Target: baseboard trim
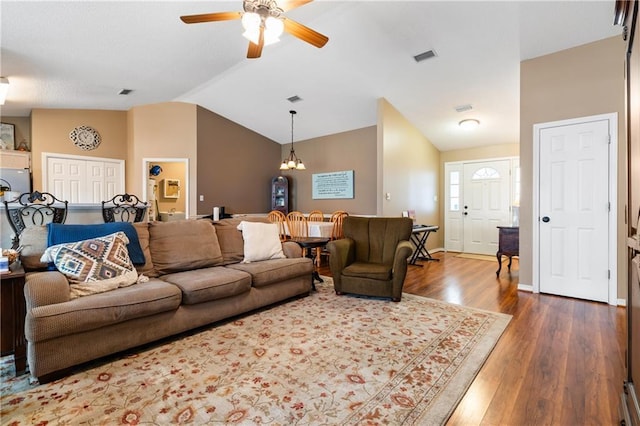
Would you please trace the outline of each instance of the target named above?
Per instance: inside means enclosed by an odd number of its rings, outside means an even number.
[[[531,285],[519,283],[518,286],[518,290],[527,291],[533,293],[533,286]]]
[[[626,299],[617,299],[617,306],[624,307],[628,306],[627,305],[627,303]]]

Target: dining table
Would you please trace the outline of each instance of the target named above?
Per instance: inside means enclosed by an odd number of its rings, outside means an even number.
[[[313,237],[332,238],[333,222],[321,221],[307,221],[307,237]],[[285,222],[285,234],[290,235],[287,224]]]

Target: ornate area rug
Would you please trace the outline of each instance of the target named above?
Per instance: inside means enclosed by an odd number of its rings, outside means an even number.
[[[59,381],[43,385],[29,385],[27,376],[10,379],[2,376],[0,417],[2,425],[87,424],[192,424],[346,425],[379,424],[432,425],[445,423],[510,321],[509,315],[476,310],[407,294],[397,303],[382,299],[335,295],[329,279],[308,297],[295,300],[174,340],[99,362]]]

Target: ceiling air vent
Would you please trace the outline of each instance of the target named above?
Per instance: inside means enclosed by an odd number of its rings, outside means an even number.
[[[131,89],[123,89],[118,92],[119,95],[126,95],[130,94],[133,90]]]
[[[299,95],[295,95],[288,98],[286,99],[290,102],[293,103],[298,102],[302,100],[303,99],[298,96]]]
[[[465,105],[456,106],[455,109],[459,113],[471,110],[472,108],[473,107],[469,104],[465,104]]]
[[[414,58],[416,62],[420,62],[434,57],[437,56],[435,51],[433,50],[429,50],[414,56]]]

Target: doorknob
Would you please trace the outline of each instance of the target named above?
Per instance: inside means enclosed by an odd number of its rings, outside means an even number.
[[[468,216],[468,211],[467,213],[466,211],[462,214],[466,216],[467,214]]]
[[[542,221],[546,223],[547,223],[551,220],[550,219],[548,216],[544,216],[543,218],[542,216]]]

